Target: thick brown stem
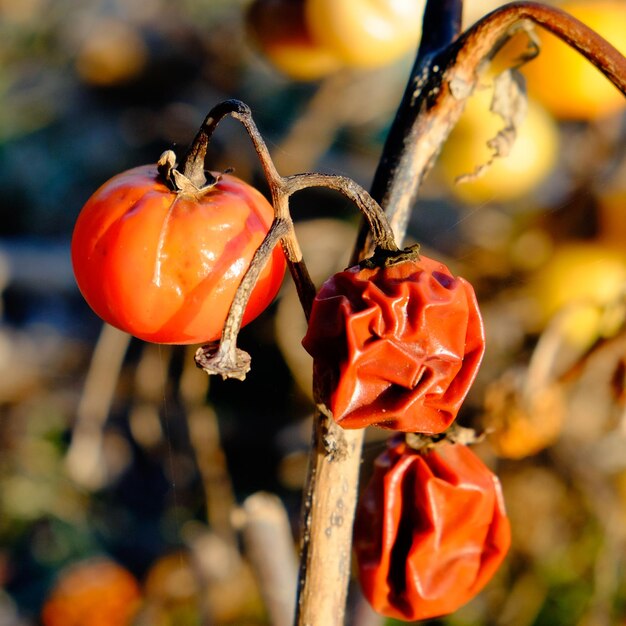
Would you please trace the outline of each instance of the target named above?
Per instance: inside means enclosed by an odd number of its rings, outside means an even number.
[[[304,492],[302,550],[296,622],[297,626],[341,626],[344,622],[345,609],[350,570],[352,531],[357,498],[364,429],[345,431],[335,424],[324,405],[318,377],[314,375],[314,394],[318,410],[315,414],[308,476]],[[387,141],[381,159],[378,176],[378,187],[393,192],[401,180],[421,181],[423,174],[416,162],[402,158],[405,152],[412,149],[411,142],[416,142],[416,135],[408,132],[410,125],[401,124],[397,141]],[[430,41],[433,46],[445,46],[457,36],[463,0],[428,0],[423,30],[433,33]],[[394,195],[378,194],[374,183],[371,192],[372,197],[380,202],[388,217],[393,217],[399,214],[390,203]],[[391,220],[390,225],[398,245],[403,241],[408,217],[408,206],[405,218]],[[363,235],[357,242],[353,255],[353,262],[368,256],[373,250]],[[413,85],[425,71],[422,55],[418,54],[409,85]],[[361,230],[364,235],[370,233],[369,224]],[[430,23],[434,15],[439,21]],[[397,163],[392,167],[385,167],[390,163]]]
[[[357,491],[363,435],[363,430],[345,431],[335,424],[332,418],[320,409],[313,418],[315,422],[312,441],[312,452],[303,503],[303,520],[298,604],[296,622],[300,626],[315,626],[319,624],[338,626],[343,624],[351,560],[352,528],[357,496]]]
[[[464,62],[477,56],[486,57],[499,41],[509,33],[510,29],[522,20],[529,20],[551,32],[584,56],[604,74],[626,96],[626,58],[602,37],[582,22],[560,9],[534,2],[514,2],[493,11],[478,22],[460,38],[457,46],[459,59]]]

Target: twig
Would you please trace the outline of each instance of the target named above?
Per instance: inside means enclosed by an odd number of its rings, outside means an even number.
[[[272,226],[254,255],[232,301],[219,344],[209,344],[198,349],[195,358],[197,365],[209,374],[218,374],[225,378],[244,379],[250,368],[250,356],[236,346],[236,341],[248,300],[259,275],[280,240],[305,314],[308,318],[315,293],[315,289],[302,258],[289,208],[289,199],[293,193],[309,188],[321,186],[339,191],[353,201],[364,217],[376,246],[382,251],[397,251],[393,233],[380,207],[367,192],[351,179],[345,177],[312,173],[306,173],[283,177],[278,174],[267,147],[253,119],[249,107],[238,100],[228,100],[214,107],[207,117],[182,163],[182,173],[177,171],[173,154],[161,159],[159,171],[177,187],[184,185],[194,193],[201,193],[207,184],[204,168],[204,157],[209,140],[221,120],[229,115],[241,122],[250,137],[263,168],[271,192],[275,216]]]

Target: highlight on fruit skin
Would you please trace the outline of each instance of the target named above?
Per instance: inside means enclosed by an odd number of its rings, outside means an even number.
[[[274,216],[273,207],[258,190],[233,175],[214,173],[215,183],[200,194],[173,191],[160,177],[156,166],[146,165],[123,172],[106,182],[92,195],[79,214],[74,229],[71,248],[73,269],[78,286],[89,305],[104,321],[142,340],[165,344],[201,344],[219,339],[234,295],[257,249],[270,229]],[[286,264],[281,246],[276,246],[253,288],[243,319],[244,325],[255,318],[272,302],[282,283]]]
[[[396,436],[389,441],[386,450],[376,459],[373,474],[358,502],[354,530],[354,543],[359,581],[364,594],[375,611],[389,617],[407,621],[426,619],[452,613],[478,594],[498,570],[510,547],[511,532],[499,480],[469,447],[462,444],[440,443],[425,451],[416,451],[409,447],[403,437]]]
[[[338,425],[350,429],[373,426],[406,432],[441,433],[453,422],[477,374],[485,348],[484,330],[478,305],[472,286],[462,278],[453,276],[444,264],[420,254],[419,257],[383,267],[352,267],[329,278],[320,289],[313,303],[307,332],[301,343],[314,359],[314,367],[323,382],[326,404]]]
[[[347,67],[371,68],[383,66],[399,59],[410,52],[416,52],[420,39],[425,0],[340,0],[305,0],[305,13],[308,26],[314,39],[339,57]]]

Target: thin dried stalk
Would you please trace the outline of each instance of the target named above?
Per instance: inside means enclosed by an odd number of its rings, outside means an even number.
[[[297,575],[297,563],[288,516],[279,498],[271,494],[261,492],[248,496],[235,517],[242,534],[246,554],[251,564],[271,620],[272,626],[288,626],[292,623],[295,600],[295,590]]]
[[[120,372],[130,341],[130,335],[104,323],[97,342],[86,377],[82,394],[77,410],[76,422],[73,429],[72,438],[65,461],[68,473],[78,484],[89,489],[97,489],[105,483],[107,478],[103,455],[103,445],[104,429],[108,418]]]

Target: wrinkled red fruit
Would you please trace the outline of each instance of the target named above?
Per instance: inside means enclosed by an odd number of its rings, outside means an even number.
[[[386,616],[404,620],[419,620],[451,613],[474,597],[491,578],[500,565],[510,545],[510,525],[505,513],[499,480],[474,453],[464,445],[445,443],[426,453],[417,452],[408,447],[403,439],[395,438],[389,443],[388,448],[376,461],[373,475],[358,504],[354,532],[354,545],[357,558],[359,579],[365,596],[376,611]]]
[[[358,428],[372,425],[406,432],[441,433],[452,423],[476,375],[484,350],[484,331],[474,292],[467,280],[453,277],[446,266],[422,255],[418,260],[408,260],[383,268],[368,269],[355,266],[334,275],[324,284],[314,300],[307,333],[303,340],[304,347],[313,357],[316,370],[328,392],[326,401],[336,421],[345,428]]]

